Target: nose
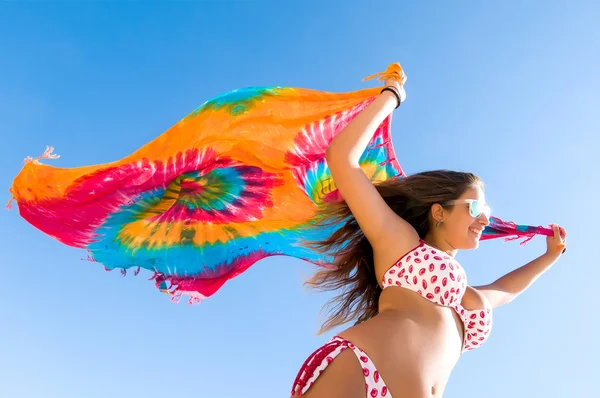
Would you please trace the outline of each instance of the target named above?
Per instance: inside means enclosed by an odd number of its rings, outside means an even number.
[[[484,226],[486,226],[490,224],[490,221],[486,214],[483,214],[483,213],[479,216],[478,221],[478,222]]]

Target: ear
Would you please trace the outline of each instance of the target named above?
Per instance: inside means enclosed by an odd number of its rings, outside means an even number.
[[[444,209],[440,204],[436,203],[431,208],[431,215],[432,219],[435,223],[439,221],[443,221],[444,215]]]

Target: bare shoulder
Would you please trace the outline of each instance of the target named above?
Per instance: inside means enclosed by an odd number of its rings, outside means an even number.
[[[319,376],[314,383],[302,396],[306,398],[365,398],[365,382],[363,372],[356,356],[352,350],[346,349],[335,358]]]

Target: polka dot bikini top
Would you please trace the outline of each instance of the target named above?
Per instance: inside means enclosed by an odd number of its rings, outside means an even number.
[[[461,353],[475,348],[484,343],[488,336],[492,326],[492,312],[490,308],[474,310],[467,310],[461,304],[462,298],[467,287],[467,278],[466,274],[458,262],[443,252],[438,251],[421,240],[420,245],[403,256],[384,274],[382,287],[397,286],[408,288],[434,303],[452,308],[458,313],[464,325],[464,339]]]

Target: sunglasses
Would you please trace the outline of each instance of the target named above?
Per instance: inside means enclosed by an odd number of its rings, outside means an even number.
[[[447,205],[451,205],[467,203],[469,204],[469,212],[471,216],[475,218],[479,218],[483,213],[489,220],[491,216],[491,210],[489,206],[485,203],[481,201],[474,199],[465,199],[463,200],[455,200],[447,202]]]

